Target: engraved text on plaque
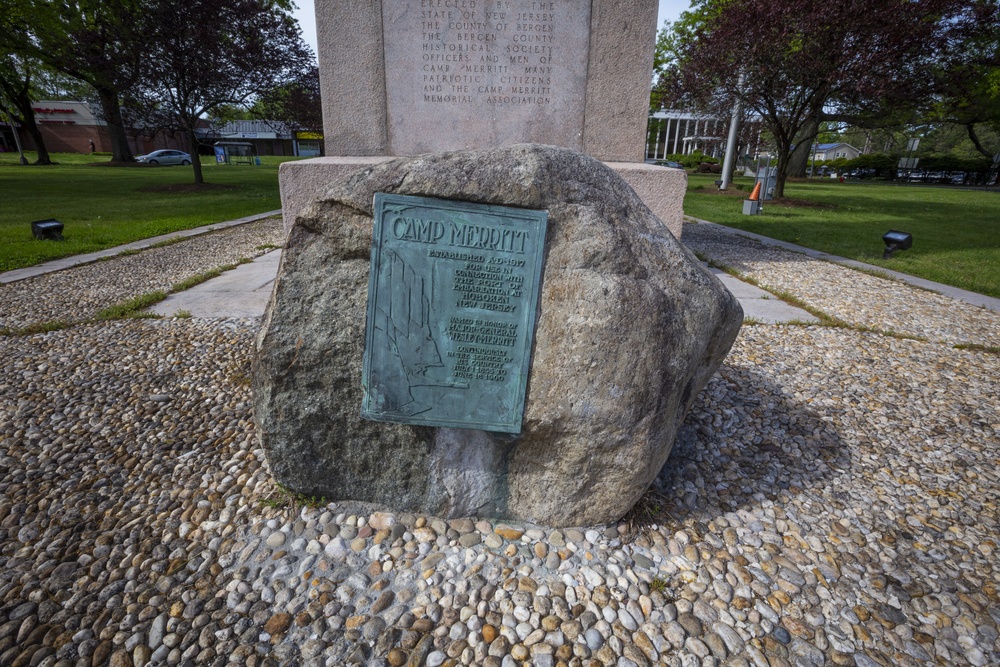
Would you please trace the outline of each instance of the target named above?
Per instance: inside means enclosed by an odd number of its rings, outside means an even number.
[[[376,194],[364,364],[362,416],[373,420],[520,433],[539,295],[547,212],[540,211],[380,193]]]

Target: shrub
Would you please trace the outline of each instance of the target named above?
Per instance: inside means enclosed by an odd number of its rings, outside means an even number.
[[[687,169],[695,169],[702,163],[708,163],[712,164],[719,163],[720,159],[707,156],[700,151],[694,151],[693,153],[685,155],[683,154],[673,154],[667,155],[664,159],[680,163]]]

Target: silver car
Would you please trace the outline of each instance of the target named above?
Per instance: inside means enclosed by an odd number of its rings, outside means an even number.
[[[137,156],[136,161],[153,165],[182,165],[186,166],[191,164],[191,156],[187,153],[170,149],[165,149],[152,152],[147,155]]]

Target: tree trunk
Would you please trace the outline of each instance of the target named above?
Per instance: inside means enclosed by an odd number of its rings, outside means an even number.
[[[204,183],[202,167],[198,150],[198,143],[197,136],[193,128],[188,130],[189,143],[191,147],[192,165],[194,176],[194,184],[200,184]]]
[[[782,145],[778,144],[778,158],[776,168],[776,175],[775,188],[773,196],[775,200],[784,196],[784,189],[788,174],[791,152],[791,148],[790,144]]]
[[[776,167],[776,176],[775,187],[773,195],[774,200],[784,197],[784,188],[788,175],[788,159],[779,157],[778,163]]]
[[[29,104],[26,112],[22,108],[23,123],[28,133],[31,137],[36,147],[37,157],[34,164],[39,165],[51,165],[52,163],[42,135],[36,123],[34,113]]]
[[[807,118],[795,140],[796,147],[789,158],[788,175],[800,178],[805,178],[814,140],[818,134],[820,123],[819,114],[814,113]]]
[[[134,162],[134,157],[128,142],[123,123],[117,92],[106,89],[97,89],[98,94],[102,109],[103,115],[107,125],[111,142],[112,162]]]
[[[967,133],[969,138],[978,152],[979,152],[987,158],[992,160],[993,156],[982,144],[975,130],[973,123],[968,123],[966,126]]]
[[[51,160],[42,136],[36,122],[29,91],[30,87],[30,75],[24,77],[22,81],[17,81],[16,86],[14,81],[0,81],[0,86],[20,116],[15,118],[17,122],[23,125],[35,144],[37,153],[36,165],[51,165]],[[13,132],[19,131],[12,127]]]
[[[37,157],[34,164],[39,165],[52,165],[51,160],[42,135],[37,125],[34,112],[31,106],[31,101],[27,97],[19,98],[14,100],[14,102],[20,117],[15,119],[23,125],[35,145],[37,153]],[[15,132],[18,130],[12,128]]]

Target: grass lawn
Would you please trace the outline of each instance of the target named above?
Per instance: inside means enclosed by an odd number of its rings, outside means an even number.
[[[1000,192],[928,186],[856,182],[841,183],[832,179],[817,179],[811,182],[791,182],[786,185],[786,198],[816,205],[787,206],[766,203],[760,216],[742,215],[742,202],[752,188],[753,179],[741,178],[735,182],[744,189],[739,195],[719,195],[713,181],[719,176],[691,174],[684,204],[684,214],[729,226],[991,296],[1000,298]],[[892,228],[913,234],[913,247],[887,260],[881,259],[884,246],[880,236]]]
[[[62,257],[95,251],[171,232],[242,217],[280,208],[277,173],[279,163],[292,158],[264,157],[262,166],[216,165],[212,156],[202,160],[205,183],[227,187],[193,192],[184,187],[194,181],[191,166],[154,167],[150,166],[124,167],[93,166],[109,161],[110,157],[75,154],[52,154],[52,160],[61,164],[50,166],[20,166],[17,153],[0,153],[0,271],[7,271]],[[30,221],[54,218],[65,224],[63,241],[39,241],[32,238]],[[176,192],[163,187],[176,186]]]

